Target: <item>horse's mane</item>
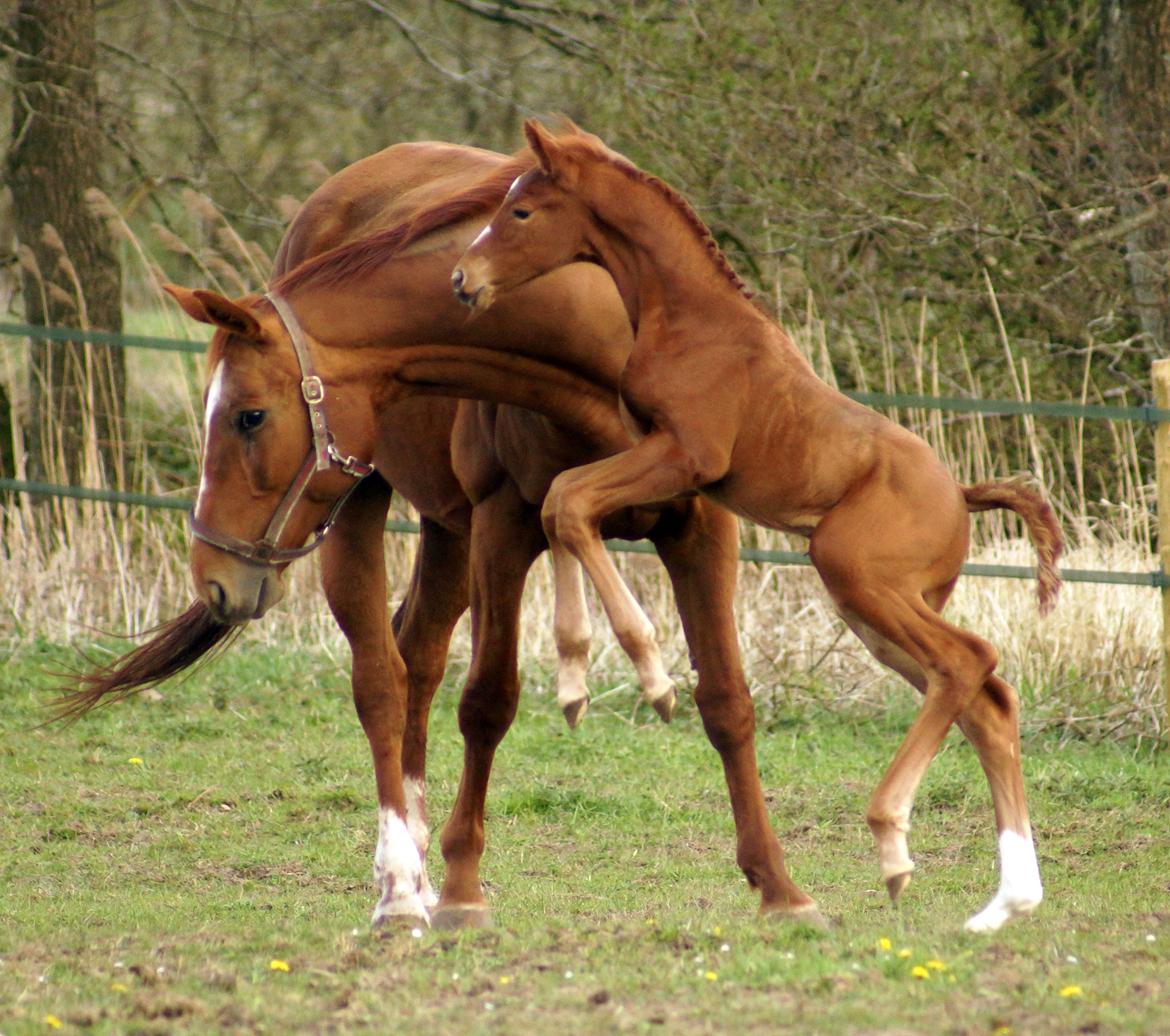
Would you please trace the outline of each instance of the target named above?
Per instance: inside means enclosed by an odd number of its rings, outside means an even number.
[[[684,220],[694,233],[719,272],[748,300],[754,300],[755,295],[735,270],[709,228],[687,199],[673,187],[658,177],[641,169],[590,134],[578,130],[557,138],[559,143],[569,142],[586,150],[591,157],[603,161],[634,181],[650,188],[662,197]]]
[[[332,287],[369,273],[415,242],[435,231],[491,209],[498,205],[514,179],[533,165],[532,156],[524,154],[507,160],[504,164],[463,190],[393,226],[358,240],[338,246],[302,263],[273,282],[270,289],[282,293],[310,286],[320,288]]]

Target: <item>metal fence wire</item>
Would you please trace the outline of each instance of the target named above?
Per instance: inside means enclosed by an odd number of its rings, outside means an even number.
[[[873,392],[845,391],[845,395],[872,407],[893,406],[939,411],[1004,416],[1026,415],[1050,418],[1125,421],[1151,425],[1170,423],[1170,409],[1147,405],[1137,406],[1092,405],[1069,402],[1032,402]],[[0,322],[0,336],[87,343],[114,348],[137,348],[161,351],[200,353],[206,350],[206,342],[90,330]],[[67,498],[149,508],[187,511],[194,505],[191,499],[5,478],[0,478],[0,492]],[[1170,587],[1170,577],[1160,569],[1143,572],[1121,572],[1105,570],[1061,568],[1061,577],[1067,582],[1141,586],[1165,590]],[[810,565],[806,553],[745,547],[740,550],[740,559],[746,562],[785,565]],[[963,574],[980,577],[1026,579],[1034,578],[1034,567],[969,563],[963,566]],[[652,544],[611,540],[605,544],[612,551],[630,553],[654,553]],[[396,520],[387,522],[387,532],[417,534],[419,527],[415,522]]]

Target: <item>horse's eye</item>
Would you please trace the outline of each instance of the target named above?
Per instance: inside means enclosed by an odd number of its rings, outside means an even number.
[[[530,217],[531,211],[522,207],[517,207],[512,210],[512,214],[514,218],[521,221],[526,220]]]
[[[252,409],[240,411],[236,418],[236,425],[238,430],[243,433],[250,433],[254,431],[262,425],[266,417],[266,411],[259,409]]]

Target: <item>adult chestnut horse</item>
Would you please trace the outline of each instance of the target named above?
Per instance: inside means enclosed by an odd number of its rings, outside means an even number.
[[[545,499],[545,531],[581,560],[611,615],[620,621],[632,598],[614,590],[620,579],[597,538],[598,521],[616,509],[666,500],[694,490],[761,524],[810,537],[810,556],[838,611],[878,660],[902,675],[923,694],[922,707],[869,803],[867,818],[878,847],[882,876],[893,899],[905,888],[914,866],[906,842],[915,790],[954,721],[976,748],[991,788],[999,833],[1001,884],[990,904],[966,923],[970,931],[989,931],[1037,906],[1043,894],[1021,776],[1017,693],[994,672],[998,654],[987,641],[940,618],[968,549],[969,511],[1008,507],[1022,516],[1038,548],[1040,607],[1049,608],[1060,582],[1055,565],[1063,541],[1052,511],[1039,495],[1016,482],[959,486],[923,440],[821,382],[782,329],[756,308],[701,220],[678,193],[577,128],[556,136],[530,120],[525,131],[540,164],[516,181],[499,211],[461,259],[452,275],[455,291],[478,313],[512,300],[520,286],[575,259],[590,258],[611,272],[635,330],[635,346],[621,375],[621,406],[639,442],[627,451],[557,477]]]
[[[393,917],[425,922],[425,824],[420,811],[427,713],[452,623],[463,608],[466,510],[469,499],[474,657],[459,711],[466,761],[456,805],[441,839],[447,869],[434,923],[475,925],[487,916],[477,870],[483,847],[483,807],[493,754],[517,708],[516,646],[519,599],[527,568],[544,546],[539,504],[555,473],[630,445],[616,412],[616,384],[633,340],[610,278],[595,266],[577,265],[534,284],[489,318],[470,322],[449,291],[449,270],[519,170],[530,165],[472,149],[429,144],[397,146],[336,176],[307,203],[278,254],[278,269],[352,234],[354,227],[385,227],[365,238],[339,245],[277,277],[269,295],[235,299],[174,287],[171,292],[191,316],[218,328],[210,346],[204,451],[191,560],[196,587],[211,613],[223,623],[258,617],[281,596],[281,574],[313,531],[335,519],[323,547],[323,577],[330,604],[352,647],[354,700],[373,753],[381,809],[375,868],[381,894],[374,923]],[[737,828],[737,860],[761,897],[761,910],[820,920],[813,902],[790,881],[767,817],[754,758],[752,706],[739,663],[731,608],[737,540],[736,520],[720,508],[693,499],[616,516],[607,534],[652,537],[669,569],[699,677],[695,695],[707,732],[723,760]],[[396,621],[400,638],[414,630],[408,709],[403,663],[390,632],[379,551],[391,484],[424,514],[424,545],[404,614]],[[457,392],[544,409],[553,419],[513,407],[460,404],[434,399],[395,402],[413,392]],[[558,632],[558,647],[588,646],[583,612]],[[549,368],[507,354],[513,350],[557,353],[565,367]]]

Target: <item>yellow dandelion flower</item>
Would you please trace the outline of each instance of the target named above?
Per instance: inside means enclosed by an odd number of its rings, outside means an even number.
[[[908,948],[903,948],[897,951],[897,957],[901,959],[909,959],[912,955],[912,951]]]
[[[1059,992],[1059,996],[1066,998],[1073,998],[1082,997],[1084,994],[1083,988],[1078,985],[1070,985],[1062,988]]]
[[[62,1028],[63,1023],[58,1017],[52,1014],[46,1014],[43,1019],[43,1023],[47,1026],[54,1029],[58,1029]]]
[[[127,761],[128,764],[138,766],[144,766],[144,761],[141,757],[135,756],[134,757],[130,757]]]
[[[111,983],[110,990],[116,992],[127,992],[129,987],[124,983],[115,981]]]
[[[511,983],[513,979],[509,976],[505,975],[500,977],[499,981],[501,985],[506,985]]]
[[[922,980],[929,979],[930,975],[930,971],[925,967],[918,965],[911,969],[911,976],[917,979]]]
[[[720,937],[722,934],[721,927],[717,925],[712,928],[712,934],[717,937]]]
[[[884,952],[888,952],[892,950],[892,941],[887,937],[880,937],[877,941],[876,945],[878,950]]]
[[[930,970],[942,972],[947,970],[947,965],[942,961],[935,959],[931,959],[926,962],[925,966]]]
[[[1007,1025],[997,1025],[993,1031],[993,1036],[1009,1036],[1012,1032],[1011,1026]]]
[[[713,982],[718,980],[718,976],[717,972],[711,971],[706,971],[704,974],[704,978],[708,981]]]
[[[290,972],[290,965],[285,961],[277,959],[270,960],[270,970],[283,972],[287,973]]]

